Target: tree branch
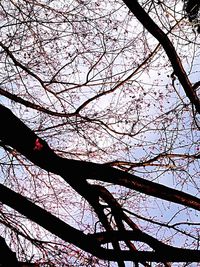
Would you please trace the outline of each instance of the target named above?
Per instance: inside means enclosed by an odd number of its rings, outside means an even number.
[[[103,164],[67,159],[57,156],[45,141],[41,139],[7,108],[0,104],[0,123],[2,126],[0,132],[0,137],[1,141],[17,150],[20,153],[32,162],[45,170],[59,175],[78,192],[81,190],[85,190],[85,197],[87,194],[87,189],[86,180],[88,179],[104,181],[124,186],[142,193],[187,206],[200,211],[200,199],[183,192],[152,182],[134,175],[108,166]],[[40,150],[35,149],[36,143],[37,141],[42,145]]]
[[[14,267],[20,267],[20,264],[19,264],[15,254],[8,246],[5,241],[3,237],[0,236],[0,266],[3,267],[11,266]]]
[[[123,1],[129,9],[142,24],[158,41],[161,44],[165,51],[169,59],[174,70],[175,75],[177,76],[185,92],[191,103],[195,106],[198,113],[200,113],[200,101],[187,75],[184,69],[180,59],[176,52],[176,51],[172,43],[167,36],[150,17],[141,6],[138,2],[138,0],[123,0]]]
[[[180,262],[185,261],[190,261],[194,262],[200,260],[200,251],[194,250],[176,248],[163,244],[154,238],[136,229],[133,231],[113,231],[86,235],[80,231],[70,226],[48,212],[32,203],[24,197],[8,188],[0,184],[0,201],[16,210],[31,220],[37,223],[52,233],[56,235],[65,241],[69,242],[90,253],[102,259],[113,261],[131,260],[140,262],[145,261],[163,262],[172,261]],[[121,250],[116,253],[116,251],[112,249],[107,249],[100,246],[102,244],[115,241],[119,241],[122,240],[133,240],[145,242],[153,244],[153,246],[159,245],[157,252],[151,251],[131,251]]]
[[[72,112],[67,114],[65,113],[55,112],[41,106],[26,100],[18,96],[7,91],[0,87],[0,94],[8,98],[29,108],[40,111],[46,114],[57,117],[61,117],[68,118],[74,116],[79,114],[77,114]]]
[[[9,206],[25,216],[32,221],[35,222],[60,238],[69,243],[71,243],[84,250],[88,252],[95,250],[98,246],[98,242],[92,241],[95,239],[86,235],[81,231],[74,228],[51,214],[42,208],[41,208],[25,198],[25,197],[17,193],[1,184],[0,185],[0,201],[5,204]]]

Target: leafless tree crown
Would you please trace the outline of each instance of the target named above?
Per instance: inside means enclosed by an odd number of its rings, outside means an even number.
[[[199,160],[200,156],[199,129],[200,102],[199,98],[200,78],[200,55],[199,22],[200,2],[195,0],[181,1],[125,0],[121,1],[85,0],[62,1],[46,0],[1,0],[0,5],[0,198],[0,266],[49,266],[62,267],[75,266],[109,267],[150,266],[181,267],[200,262],[199,212],[200,206]]]

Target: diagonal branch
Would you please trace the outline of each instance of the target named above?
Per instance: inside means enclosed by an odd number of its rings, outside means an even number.
[[[145,194],[160,198],[172,202],[187,206],[200,211],[200,199],[191,195],[147,180],[126,172],[101,164],[83,161],[74,160],[63,158],[55,154],[45,141],[41,139],[7,108],[0,104],[0,123],[2,126],[0,132],[0,139],[3,143],[12,147],[36,165],[47,171],[60,175],[63,179],[73,187],[77,192],[85,190],[84,194],[87,196],[87,191],[88,185],[86,181],[88,179],[105,181],[114,184],[118,184]],[[35,149],[38,141],[42,149]]]
[[[200,251],[187,249],[181,249],[169,246],[162,243],[150,236],[137,229],[133,231],[113,231],[90,234],[87,235],[67,224],[48,212],[32,203],[24,197],[10,189],[0,184],[0,201],[16,210],[31,220],[35,222],[62,239],[67,242],[69,242],[90,253],[102,259],[113,261],[122,261],[128,260],[141,262],[146,261],[162,262],[173,261],[180,262],[185,261],[200,262]],[[161,247],[156,251],[135,251],[121,250],[117,252],[113,249],[107,249],[100,246],[102,244],[119,241],[121,240],[132,240],[150,243],[154,246],[158,245]]]
[[[98,242],[92,241],[96,239],[87,236],[81,231],[76,229],[64,222],[59,219],[50,213],[31,202],[21,195],[8,188],[1,184],[0,185],[0,201],[5,204],[11,207],[17,211],[25,216],[32,221],[35,222],[49,231],[67,242],[71,243],[88,252],[92,252],[90,248],[94,247],[94,250],[98,248]]]
[[[200,113],[200,101],[184,69],[180,59],[176,52],[176,51],[172,43],[168,37],[158,26],[150,17],[141,6],[138,2],[138,0],[123,0],[123,1],[129,9],[142,24],[158,41],[161,44],[165,51],[169,59],[174,70],[175,75],[177,76],[185,92],[191,103],[195,106],[198,113]]]
[[[46,114],[57,117],[62,117],[67,118],[78,115],[78,114],[71,112],[73,113],[62,113],[53,111],[41,106],[24,99],[17,95],[9,92],[5,90],[1,87],[0,88],[0,94],[8,98],[9,99],[21,104],[29,108],[40,111]]]

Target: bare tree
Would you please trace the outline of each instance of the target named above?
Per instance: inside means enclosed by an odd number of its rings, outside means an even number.
[[[200,82],[199,77],[199,61],[200,55],[198,29],[194,32],[192,21],[198,21],[199,4],[191,1],[129,1],[61,1],[3,0],[0,4],[1,27],[0,54],[0,118],[1,122],[0,139],[1,148],[0,221],[1,245],[7,253],[1,253],[0,265],[9,264],[9,260],[13,260],[13,265],[54,266],[158,266],[151,264],[158,263],[162,266],[172,266],[172,262],[178,262],[176,266],[188,266],[192,262],[200,262],[199,235],[200,186],[199,181],[199,125],[200,101],[198,95]]]

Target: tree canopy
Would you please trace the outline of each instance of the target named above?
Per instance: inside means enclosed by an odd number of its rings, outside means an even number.
[[[1,28],[0,51],[0,186],[0,266],[100,266],[124,267],[135,266],[188,266],[194,262],[200,262],[199,212],[200,206],[199,160],[200,156],[199,129],[200,99],[199,100],[200,76],[199,1],[178,1],[128,0],[119,1],[87,0],[60,1],[48,0],[35,1],[29,0],[1,0],[0,5]]]

